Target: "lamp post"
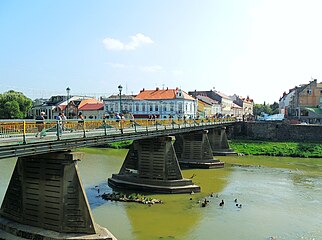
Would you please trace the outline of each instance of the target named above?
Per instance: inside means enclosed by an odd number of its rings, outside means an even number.
[[[161,99],[160,104],[161,104],[160,111],[160,118],[162,121],[162,112],[163,104],[162,106],[163,101]]]
[[[70,92],[71,89],[68,87],[66,89],[67,94],[67,98],[66,113],[66,117],[70,117],[67,115],[69,114],[68,109],[69,102]]]
[[[118,87],[119,93],[119,103],[120,101],[119,109],[120,114],[122,110],[122,104],[121,93],[123,88],[120,84]]]

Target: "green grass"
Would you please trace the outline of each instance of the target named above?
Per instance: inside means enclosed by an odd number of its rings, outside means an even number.
[[[239,140],[230,140],[230,147],[234,149],[238,153],[248,155],[256,155],[279,156],[302,157],[322,157],[322,144],[316,143],[308,143],[300,142],[302,143],[290,142],[277,142],[261,141]]]
[[[128,141],[123,141],[111,143],[109,143],[105,146],[108,148],[121,149],[129,149],[131,144],[132,144],[133,141],[131,140],[126,140]]]

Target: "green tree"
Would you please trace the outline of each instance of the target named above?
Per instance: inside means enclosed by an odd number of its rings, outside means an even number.
[[[275,102],[274,103],[270,105],[271,111],[272,109],[272,114],[278,114],[279,112],[279,103]]]
[[[270,106],[271,105],[269,105],[264,102],[264,104],[254,104],[254,115],[259,116],[262,114],[260,113],[266,113],[270,115],[272,114],[272,110]]]
[[[26,97],[23,93],[11,90],[0,95],[0,119],[19,119],[24,118],[27,116],[28,112],[32,105],[32,100]]]

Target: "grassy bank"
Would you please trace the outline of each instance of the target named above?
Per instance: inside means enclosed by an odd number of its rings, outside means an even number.
[[[280,142],[260,141],[244,140],[230,140],[229,143],[231,148],[235,150],[238,153],[248,155],[255,155],[278,156],[301,157],[317,157],[322,158],[322,144],[316,143],[312,143]],[[129,148],[133,141],[122,141],[113,143],[105,145],[107,148],[120,149],[129,149]]]
[[[105,146],[108,148],[121,149],[129,149],[131,144],[132,144],[133,141],[129,140],[125,141],[123,141],[111,143],[109,143]]]
[[[322,144],[316,143],[311,143],[279,142],[260,141],[240,140],[230,140],[230,147],[234,149],[238,153],[248,155],[256,155],[279,156],[302,157],[322,157]]]

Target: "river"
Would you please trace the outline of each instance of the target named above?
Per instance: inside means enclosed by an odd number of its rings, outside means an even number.
[[[96,185],[100,187],[100,192],[112,192],[106,183],[112,173],[117,173],[128,150],[102,149],[91,148],[82,150],[86,153],[84,159],[78,163],[80,173],[89,201],[95,221],[102,226],[106,227],[120,240],[128,240],[179,239],[196,240],[219,239],[224,240],[277,239],[294,240],[298,239],[311,240],[322,239],[322,159],[315,159],[260,157],[221,157],[220,159],[226,162],[225,168],[221,169],[201,170],[192,169],[183,171],[184,177],[189,178],[193,176],[193,182],[201,186],[201,194],[152,195],[152,197],[161,199],[165,203],[151,206],[132,203],[108,202],[98,197]],[[0,161],[0,202],[2,202],[16,159],[5,159]],[[206,207],[202,207],[198,201],[206,198],[210,201]],[[219,202],[223,199],[225,203],[223,207],[219,206]],[[235,198],[238,204],[242,204],[241,208],[236,207]],[[209,196],[214,193],[213,197]]]

